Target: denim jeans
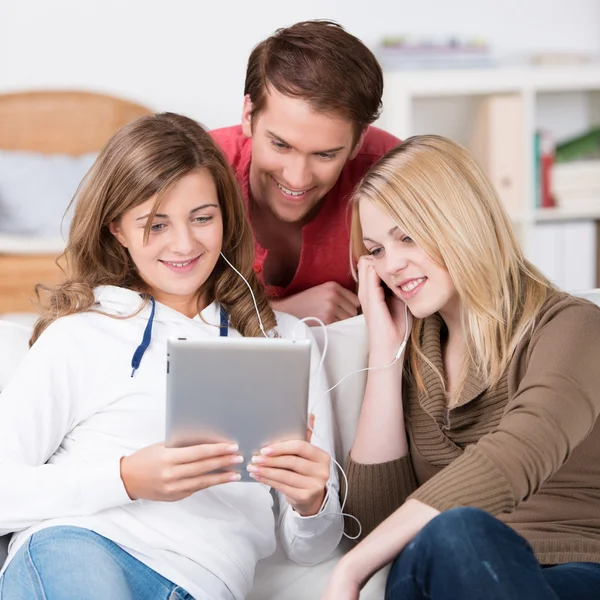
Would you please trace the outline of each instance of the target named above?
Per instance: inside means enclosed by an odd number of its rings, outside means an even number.
[[[536,559],[528,543],[512,529],[483,511],[472,508],[457,508],[442,513],[428,523],[396,559],[388,575],[385,600],[598,600],[600,596],[600,564],[582,562],[543,567]]]
[[[111,541],[87,529],[67,526],[47,528],[36,533],[19,549],[0,580],[0,600],[194,600],[187,592],[142,563]]]

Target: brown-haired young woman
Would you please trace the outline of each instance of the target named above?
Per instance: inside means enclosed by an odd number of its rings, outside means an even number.
[[[315,416],[315,445],[300,440],[273,444],[248,469],[258,483],[236,483],[241,476],[235,470],[245,459],[234,444],[209,444],[179,448],[165,448],[166,337],[261,336],[250,291],[225,258],[250,282],[264,326],[288,337],[299,322],[288,315],[273,313],[253,272],[253,242],[239,190],[230,167],[206,131],[192,119],[169,113],[143,117],[120,130],[107,144],[80,187],[66,251],[68,278],[62,286],[41,291],[45,309],[35,328],[32,348],[2,395],[0,406],[0,479],[11,483],[0,488],[0,534],[16,531],[0,585],[0,598],[95,599],[117,598],[124,600],[200,599],[242,600],[250,589],[256,562],[275,551],[275,529],[270,488],[276,490],[280,510],[279,533],[289,557],[306,565],[323,560],[338,544],[342,529],[335,473],[329,468],[332,443],[331,409],[322,396],[324,382],[314,379],[311,394]]]

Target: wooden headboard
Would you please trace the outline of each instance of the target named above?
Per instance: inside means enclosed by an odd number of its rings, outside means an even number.
[[[126,123],[152,112],[146,107],[121,99],[101,94],[73,91],[34,91],[30,92],[0,94],[0,150],[23,150],[49,154],[57,153],[75,155],[99,151],[113,134]],[[36,283],[55,284],[64,276],[56,264],[57,254],[5,254],[0,248],[0,314],[12,312],[30,312],[34,310],[31,303]]]

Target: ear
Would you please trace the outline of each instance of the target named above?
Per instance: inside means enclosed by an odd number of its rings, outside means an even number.
[[[349,160],[355,159],[358,154],[364,141],[368,128],[368,126],[366,126],[360,136],[356,144],[349,157]]]
[[[128,248],[126,240],[123,235],[120,228],[120,224],[118,220],[116,220],[109,223],[109,229],[113,236],[120,242],[123,247]]]
[[[249,95],[245,95],[244,99],[242,115],[242,132],[246,137],[251,138],[252,136],[252,116],[253,104],[251,100]]]

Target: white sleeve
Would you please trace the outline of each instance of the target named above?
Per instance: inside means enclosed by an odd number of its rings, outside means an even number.
[[[318,514],[310,517],[303,517],[293,510],[281,493],[277,492],[279,503],[279,530],[281,543],[288,557],[298,564],[309,566],[317,564],[328,558],[338,545],[342,536],[344,524],[340,506],[338,473],[336,465],[332,461],[325,500]],[[305,337],[311,340],[311,373],[309,395],[309,415],[313,414],[315,418],[311,443],[327,452],[334,457],[335,439],[335,427],[329,394],[324,394],[328,388],[326,374],[319,367],[321,356],[316,342],[308,327],[301,323],[295,327],[297,338]]]
[[[58,320],[46,330],[26,355],[8,384],[0,394],[0,514],[0,535],[24,529],[42,520],[59,517],[88,515],[110,507],[131,503],[120,476],[120,460],[109,460],[95,464],[46,464],[59,448],[70,430],[86,416],[86,398],[94,393],[95,382],[87,380],[91,369],[78,354],[78,346]]]

